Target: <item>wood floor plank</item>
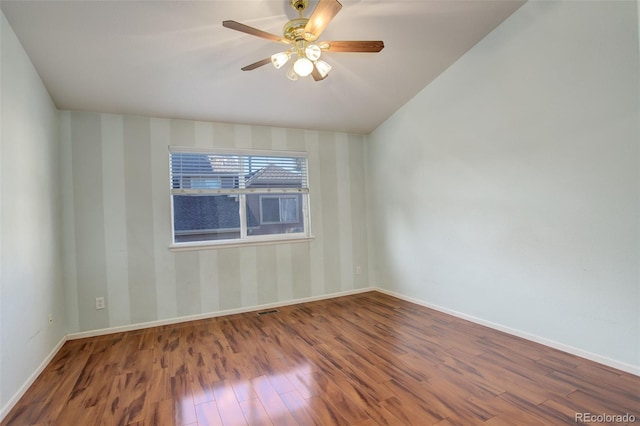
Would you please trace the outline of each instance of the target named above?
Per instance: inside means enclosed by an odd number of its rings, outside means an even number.
[[[294,387],[296,392],[303,398],[307,398],[318,395],[320,391],[313,380],[309,375],[312,371],[309,369],[297,369],[293,371],[288,373],[287,372],[287,377]]]
[[[272,422],[277,425],[295,425],[297,423],[284,402],[269,380],[266,376],[260,376],[250,380],[251,384],[257,395],[259,400],[262,404]]]
[[[255,398],[240,402],[240,405],[248,424],[252,426],[270,426],[274,425],[264,407],[259,399]]]
[[[223,426],[223,424],[217,405],[216,401],[211,401],[196,405],[196,413],[197,421],[198,425],[203,426]]]
[[[148,382],[148,375],[143,371],[140,372],[131,372],[119,375],[114,378],[107,402],[109,409],[109,414],[105,415],[106,418],[110,418],[114,424],[128,424],[144,420],[145,414],[145,401],[147,396]]]
[[[35,392],[39,395],[46,395],[44,399],[38,404],[34,406],[30,416],[25,424],[38,423],[46,423],[55,421],[65,407],[70,401],[75,400],[81,401],[83,399],[77,393],[73,395],[73,388],[89,358],[90,354],[85,352],[76,355],[78,356],[64,360],[59,359],[54,366],[56,375],[50,378],[50,387],[48,393],[42,392]],[[64,361],[64,365],[59,364]]]
[[[163,400],[155,402],[149,404],[149,409],[147,412],[147,420],[143,423],[146,425],[175,425],[176,423],[173,417],[173,400]],[[103,422],[102,424],[107,425]]]
[[[57,417],[55,423],[62,425],[68,425],[79,424],[89,426],[97,426],[102,424],[106,407],[106,403],[101,403],[88,407],[83,407],[81,400],[78,399],[67,404]]]
[[[436,413],[424,410],[424,409],[411,401],[396,396],[383,400],[382,406],[401,424],[413,425],[426,424],[435,424],[442,420],[442,417]]]
[[[282,394],[281,393],[281,398],[299,425],[312,425],[319,424],[318,421],[319,420],[309,408],[306,399],[302,397],[302,395],[296,391],[292,391]]]
[[[190,386],[194,402],[197,405],[215,400],[215,396],[213,390],[213,384],[218,381],[216,374],[214,379],[214,377],[208,369],[195,369],[193,373],[190,374],[191,380]]]
[[[329,425],[344,426],[349,425],[349,422],[344,418],[340,412],[336,410],[334,406],[321,396],[315,396],[307,399],[309,409],[313,414],[314,420],[314,424],[319,425]]]
[[[173,405],[174,409],[173,414],[176,423],[183,424],[197,423],[193,394],[191,390],[191,382],[187,374],[180,374],[171,377],[171,384]]]
[[[241,407],[237,399],[233,388],[227,379],[225,380],[214,384],[214,393],[217,406],[223,425],[243,425],[247,424]]]
[[[575,423],[576,413],[630,414],[640,418],[640,377],[373,291],[354,295],[281,307],[277,313],[260,317],[253,312],[70,341],[66,342],[28,391],[2,421],[1,426],[70,425],[170,425],[192,426],[215,425],[306,425],[541,425]]]
[[[318,393],[318,398],[322,399],[328,404],[332,406],[347,420],[351,423],[354,423],[366,419],[367,415],[359,401],[353,397],[353,393],[345,392],[341,386],[330,377],[321,373],[312,373],[311,377],[322,391]]]

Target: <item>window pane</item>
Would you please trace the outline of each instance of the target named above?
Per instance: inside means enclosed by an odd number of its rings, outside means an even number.
[[[265,197],[260,199],[262,204],[261,209],[261,223],[276,223],[280,222],[280,212],[279,199],[276,197]]]
[[[215,178],[209,177],[211,178],[191,178],[190,185],[190,189],[218,189],[222,188],[222,183],[219,177]]]
[[[238,196],[230,195],[173,195],[174,221],[174,239],[176,243],[215,240],[240,239],[240,214],[238,204]]]
[[[261,194],[249,194],[246,199],[247,231],[247,236],[264,235],[298,233],[304,232],[304,224],[302,220],[302,194],[290,195],[292,194],[271,194],[267,195]]]
[[[203,189],[238,188],[240,177],[242,174],[242,169],[239,165],[241,161],[238,156],[220,156],[203,153],[172,153],[170,157],[170,161],[172,181],[172,188],[177,189]]]
[[[280,208],[281,222],[286,223],[294,223],[298,222],[298,198],[289,196],[287,197],[280,197]]]
[[[252,156],[247,158],[247,174],[245,177],[245,188],[301,188],[306,187],[306,160],[301,158],[290,158],[262,157]]]

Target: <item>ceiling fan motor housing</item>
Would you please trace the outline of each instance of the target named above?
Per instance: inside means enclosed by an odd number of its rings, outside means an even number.
[[[306,25],[308,21],[308,18],[298,18],[289,21],[284,25],[283,30],[283,36],[287,39],[293,41],[301,40],[305,38],[305,34],[304,30]]]

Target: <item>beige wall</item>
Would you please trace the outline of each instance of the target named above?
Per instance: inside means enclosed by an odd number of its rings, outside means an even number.
[[[68,332],[91,330],[168,319],[336,293],[368,286],[363,136],[335,133],[94,113],[65,111],[60,113],[65,185],[65,273]],[[168,145],[210,148],[229,148],[306,151],[309,157],[312,242],[174,252],[168,249],[171,242]],[[106,297],[106,310],[95,310],[95,297]],[[355,275],[355,266],[361,266],[362,274]]]
[[[376,252],[372,262],[376,269],[372,283],[428,303],[520,332],[577,352],[591,353],[640,373],[640,173],[638,17],[636,1],[598,2],[529,1],[369,136],[369,168],[373,218],[370,237]]]
[[[1,92],[0,137],[0,213],[0,250],[0,420],[5,413],[19,389],[26,390],[29,380],[34,379],[39,367],[64,336],[64,289],[62,280],[61,235],[62,211],[60,180],[60,142],[58,136],[57,111],[38,75],[4,15],[0,13]],[[54,321],[49,326],[49,314]]]

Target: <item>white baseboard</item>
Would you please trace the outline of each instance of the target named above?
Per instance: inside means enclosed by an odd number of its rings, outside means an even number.
[[[631,365],[597,354],[580,349],[549,339],[492,322],[433,304],[398,293],[377,287],[372,287],[371,289],[397,298],[463,319],[481,325],[538,343],[574,355],[638,376],[640,376],[640,366]]]
[[[186,322],[213,318],[223,316],[264,310],[304,303],[329,299],[372,291],[375,289],[367,287],[365,288],[350,290],[322,295],[277,302],[246,307],[193,315],[173,318],[129,325],[113,327],[76,333],[71,333],[66,336],[67,340],[72,340],[122,332],[138,330],[154,327],[177,324]]]
[[[5,405],[0,412],[0,422],[3,421],[6,416],[17,403],[24,395],[29,388],[43,371],[62,347],[67,340],[67,336],[63,336],[61,340],[56,345],[45,358],[37,368],[29,377],[26,381]]]

